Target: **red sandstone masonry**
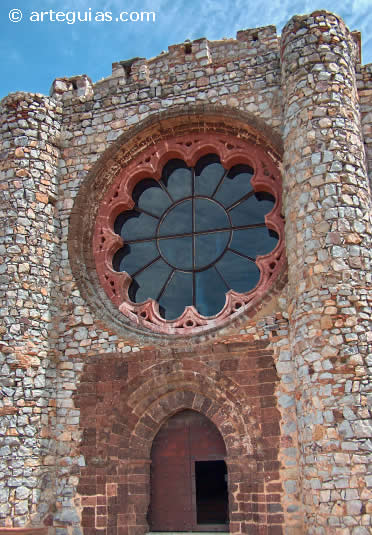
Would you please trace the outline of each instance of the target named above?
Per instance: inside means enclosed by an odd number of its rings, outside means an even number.
[[[81,450],[87,461],[87,467],[82,469],[78,489],[82,504],[82,524],[88,534],[97,528],[102,535],[121,533],[126,529],[131,533],[143,534],[147,528],[145,516],[149,502],[149,466],[152,441],[163,421],[176,411],[187,408],[199,411],[211,419],[221,432],[226,445],[229,476],[231,530],[269,534],[282,533],[283,516],[276,513],[283,510],[280,495],[268,491],[272,481],[280,479],[278,455],[280,428],[280,412],[274,408],[266,409],[259,400],[255,403],[248,388],[241,387],[238,380],[226,368],[225,351],[219,357],[210,346],[200,352],[185,352],[182,356],[151,352],[151,367],[146,352],[136,354],[135,360],[144,360],[138,371],[138,375],[129,380],[122,370],[129,368],[133,357],[124,360],[118,355],[96,358],[87,367],[75,396],[76,405],[80,407],[83,438]],[[252,360],[254,368],[263,375],[261,384],[273,384],[269,391],[274,392],[278,378],[275,373],[272,352],[265,349],[251,350],[251,343],[225,344],[235,368],[245,361]],[[106,496],[107,512],[98,503],[99,494]],[[237,446],[242,435],[250,437],[249,444]],[[114,506],[114,497],[121,506]],[[89,497],[89,505],[83,506]]]
[[[169,157],[167,148],[174,154],[195,158],[198,152],[206,150],[208,140],[213,146],[213,139],[217,138],[216,149],[224,160],[229,161],[230,155],[241,157],[245,161],[249,154],[257,169],[256,186],[272,192],[277,199],[276,207],[268,218],[268,224],[280,233],[282,223],[279,214],[281,204],[280,181],[278,171],[281,150],[279,138],[254,117],[228,109],[209,105],[205,106],[185,106],[148,118],[139,129],[134,127],[127,133],[123,134],[91,171],[82,185],[75,201],[70,224],[68,245],[73,273],[85,297],[96,314],[113,326],[115,332],[119,328],[141,333],[149,334],[154,330],[154,341],[158,339],[160,334],[174,343],[176,337],[205,334],[218,328],[221,323],[239,323],[239,318],[247,314],[253,316],[261,302],[271,300],[273,292],[281,291],[284,283],[285,258],[281,253],[281,243],[271,255],[263,256],[259,261],[264,267],[257,293],[245,296],[244,300],[234,292],[228,294],[227,306],[217,318],[207,321],[189,310],[178,321],[165,323],[156,314],[152,303],[131,306],[125,296],[129,280],[125,275],[116,273],[109,267],[111,262],[107,254],[120,246],[122,240],[112,232],[113,205],[119,206],[130,202],[131,189],[140,177],[150,174],[160,179],[161,166],[158,161]],[[102,293],[102,287],[106,290],[98,302],[96,298],[91,299],[91,288],[95,288],[97,295]],[[118,315],[117,306],[123,309],[123,313]],[[269,289],[268,281],[272,278],[273,282]],[[109,245],[103,249],[102,243]],[[103,298],[105,306],[101,307]],[[192,326],[186,327],[190,321]]]

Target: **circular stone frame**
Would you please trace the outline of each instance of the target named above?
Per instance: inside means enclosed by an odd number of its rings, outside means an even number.
[[[277,285],[282,287],[286,261],[284,250],[284,223],[281,213],[282,188],[279,169],[280,161],[280,143],[273,142],[262,136],[257,129],[242,121],[242,114],[225,108],[209,113],[204,106],[202,112],[165,114],[155,119],[151,117],[139,126],[122,135],[119,139],[103,156],[88,175],[80,189],[74,205],[69,234],[69,249],[73,272],[78,280],[82,293],[109,322],[135,332],[155,336],[164,335],[170,338],[205,334],[223,326],[250,312],[255,311],[264,298],[268,298]],[[114,271],[112,264],[113,254],[124,245],[122,238],[114,232],[114,221],[119,214],[133,208],[132,190],[142,179],[151,178],[160,181],[164,164],[173,159],[181,159],[191,168],[199,159],[208,154],[217,154],[225,169],[241,163],[253,167],[254,173],[251,183],[255,192],[267,192],[274,196],[276,201],[273,210],[265,216],[266,226],[278,233],[279,241],[274,250],[268,254],[257,257],[256,263],[260,270],[260,279],[255,289],[243,294],[231,290],[227,292],[225,305],[219,313],[211,317],[201,316],[193,306],[187,306],[181,316],[173,320],[165,320],[159,313],[158,304],[151,298],[142,303],[133,303],[127,295],[132,279],[127,273]],[[266,127],[259,124],[261,132]]]

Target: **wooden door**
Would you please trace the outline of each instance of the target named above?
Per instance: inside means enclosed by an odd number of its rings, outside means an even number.
[[[215,426],[209,419],[195,411],[185,410],[171,417],[161,428],[154,440],[151,455],[151,499],[149,515],[149,523],[152,531],[226,531],[227,513],[227,490],[226,499],[220,496],[216,502],[211,491],[211,499],[203,492],[203,498],[197,498],[197,489],[199,495],[207,483],[208,476],[197,476],[204,477],[204,484],[198,485],[196,478],[196,473],[203,474],[208,467],[208,461],[212,461],[210,469],[215,470],[216,461],[223,462],[226,452],[224,442],[219,432]],[[202,511],[203,507],[212,509],[210,517],[206,517]],[[215,522],[208,523],[199,523],[202,518],[215,519]],[[226,514],[220,514],[225,507]],[[211,484],[215,485],[211,476]]]

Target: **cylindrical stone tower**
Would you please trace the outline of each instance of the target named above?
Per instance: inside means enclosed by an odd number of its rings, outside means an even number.
[[[55,372],[53,342],[54,336],[53,321],[55,317],[53,299],[56,289],[59,262],[57,250],[59,235],[55,204],[57,193],[57,171],[59,155],[60,110],[52,99],[38,94],[14,93],[2,100],[0,112],[0,190],[2,210],[0,216],[0,284],[2,307],[0,311],[1,322],[0,327],[0,381],[2,386],[0,400],[0,455],[1,459],[0,498],[0,526],[13,526],[38,525],[47,514],[49,506],[45,494],[50,493],[55,481],[50,471],[54,463],[53,455],[54,383]]]
[[[368,345],[371,341],[371,267],[370,263],[371,237],[370,214],[371,200],[367,176],[355,81],[355,67],[356,48],[351,34],[340,19],[328,12],[316,12],[309,16],[294,17],[282,31],[282,81],[284,104],[284,202],[286,222],[286,241],[289,269],[289,291],[292,355],[296,364],[298,385],[297,400],[302,479],[300,483],[305,516],[304,533],[321,535],[328,533],[365,535],[369,533],[371,518],[366,464],[369,435],[367,399]]]

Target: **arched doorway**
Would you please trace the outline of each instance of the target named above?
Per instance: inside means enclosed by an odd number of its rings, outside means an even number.
[[[207,417],[193,410],[183,410],[166,421],[159,431],[154,440],[151,452],[151,493],[149,515],[149,525],[151,531],[228,531],[229,515],[227,481],[227,470],[225,462],[226,450],[223,439],[217,428]]]

